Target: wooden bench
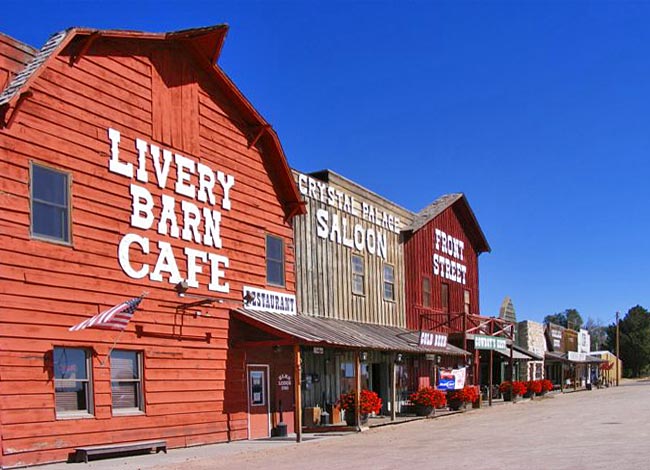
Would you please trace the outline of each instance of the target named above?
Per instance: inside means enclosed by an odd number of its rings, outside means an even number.
[[[151,451],[155,449],[156,453],[162,451],[167,453],[167,445],[165,440],[156,440],[152,441],[143,441],[94,446],[79,447],[75,448],[75,461],[88,463],[88,456],[103,455],[143,450],[147,450]]]

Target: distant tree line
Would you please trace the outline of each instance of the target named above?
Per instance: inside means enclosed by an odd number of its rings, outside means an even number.
[[[620,358],[623,362],[623,375],[627,377],[640,377],[650,374],[650,312],[642,306],[638,305],[629,309],[627,313],[620,318],[620,339],[619,344]],[[544,324],[553,323],[578,331],[581,327],[587,329],[591,335],[591,351],[606,349],[614,353],[616,352],[616,322],[606,326],[590,318],[584,324],[580,313],[575,309],[568,309],[561,312],[545,316]]]

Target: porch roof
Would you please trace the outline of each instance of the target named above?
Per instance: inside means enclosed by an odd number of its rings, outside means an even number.
[[[289,315],[239,308],[232,311],[235,317],[251,325],[273,333],[283,338],[292,338],[296,343],[321,346],[417,353],[435,353],[443,355],[457,356],[470,355],[467,351],[449,344],[445,348],[419,345],[419,331],[402,328],[302,315]]]

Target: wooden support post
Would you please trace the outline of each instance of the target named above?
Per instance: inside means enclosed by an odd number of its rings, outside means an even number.
[[[561,363],[560,366],[560,387],[562,393],[564,390],[564,363]]]
[[[513,352],[513,348],[512,343],[510,349],[509,368],[509,379],[511,382],[515,380],[514,377],[514,363]]]
[[[489,365],[489,381],[488,398],[488,402],[489,406],[492,406],[492,402],[493,396],[492,397],[493,381],[493,350],[490,350]]]
[[[300,346],[296,344],[293,349],[294,349],[294,399],[295,403],[294,418],[294,425],[296,436],[296,442],[301,442],[302,438],[302,412],[301,389],[301,359]]]
[[[390,366],[391,374],[391,388],[390,392],[391,400],[391,421],[396,421],[396,409],[397,395],[396,391],[397,387],[397,377],[396,364],[394,358],[391,362],[391,368]]]
[[[355,354],[355,380],[356,384],[355,389],[355,417],[357,425],[357,429],[361,432],[360,406],[361,377],[360,376],[361,369],[360,352],[358,349]]]

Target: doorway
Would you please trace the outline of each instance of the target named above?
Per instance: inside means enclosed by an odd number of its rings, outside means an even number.
[[[249,439],[257,439],[270,437],[270,420],[269,397],[269,365],[249,364],[247,368],[248,409],[248,433]]]

